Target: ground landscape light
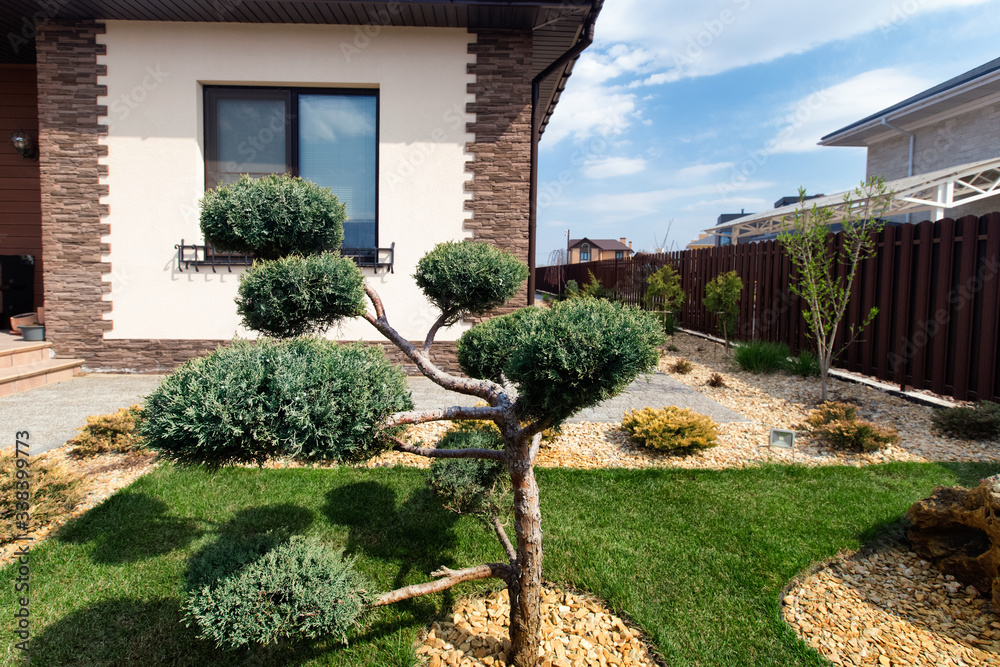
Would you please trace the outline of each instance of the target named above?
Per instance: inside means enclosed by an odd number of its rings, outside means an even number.
[[[771,428],[770,433],[769,446],[787,449],[794,449],[794,431],[790,430],[778,429]]]
[[[38,154],[36,145],[29,134],[23,130],[17,130],[10,135],[10,143],[21,156],[26,159],[34,159]]]

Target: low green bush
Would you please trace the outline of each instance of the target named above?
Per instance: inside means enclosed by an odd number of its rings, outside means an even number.
[[[304,257],[292,256],[265,262],[257,262],[241,276],[236,301],[238,311],[246,328],[278,337],[287,337],[324,332],[340,321],[364,314],[366,307],[363,275],[352,260],[329,253],[323,253]]]
[[[460,514],[467,514],[487,519],[509,513],[511,508],[510,481],[503,463],[494,460],[477,458],[457,459],[434,458],[431,465],[429,483],[446,508]],[[503,451],[504,444],[499,432],[492,423],[463,423],[446,433],[437,445],[437,449],[488,449]]]
[[[969,440],[986,440],[1000,437],[1000,404],[989,401],[981,401],[971,407],[963,406],[935,410],[932,415],[932,422],[935,429],[940,432],[953,438]]]
[[[899,436],[896,430],[891,427],[881,426],[870,422],[858,420],[840,420],[829,422],[821,426],[814,428],[812,432],[823,442],[833,448],[838,449],[866,452],[874,451],[899,441]]]
[[[183,605],[186,622],[200,627],[200,637],[213,641],[220,647],[236,648],[250,644],[270,644],[285,640],[324,637],[332,637],[346,643],[349,632],[360,626],[359,620],[366,608],[375,597],[372,586],[353,569],[353,560],[344,559],[342,551],[336,550],[314,538],[295,536],[285,542],[269,534],[235,541],[223,541],[204,551],[194,564],[188,579],[188,595]]]
[[[739,367],[743,370],[758,374],[774,373],[784,367],[790,354],[790,350],[786,344],[757,340],[736,344],[734,358]]]
[[[785,368],[789,373],[803,377],[818,377],[821,372],[820,362],[817,356],[808,350],[803,350],[796,356],[791,357],[786,361]]]
[[[208,190],[201,201],[200,225],[206,240],[217,250],[252,254],[261,259],[273,259],[292,254],[306,255],[338,250],[343,240],[343,223],[346,218],[345,207],[330,190],[298,177],[281,174],[254,178],[244,175],[237,182]]]
[[[134,405],[127,408],[120,409],[116,413],[87,417],[87,424],[80,428],[80,433],[68,441],[69,454],[76,458],[84,458],[107,453],[128,453],[145,451],[145,444],[139,433],[139,425],[142,419],[142,405]]]
[[[715,422],[710,418],[687,409],[674,406],[668,406],[661,409],[656,409],[649,407],[626,413],[622,421],[622,429],[628,433],[632,440],[646,447],[658,450],[689,452],[701,450],[716,446],[717,434]]]
[[[388,448],[377,427],[390,413],[413,408],[404,373],[388,361],[381,347],[360,344],[342,345],[321,339],[304,337],[280,341],[265,339],[254,342],[238,340],[230,347],[221,347],[205,357],[190,360],[165,379],[146,401],[141,432],[149,447],[157,450],[166,458],[183,463],[205,464],[213,467],[234,463],[260,464],[272,457],[349,462],[364,460]]]

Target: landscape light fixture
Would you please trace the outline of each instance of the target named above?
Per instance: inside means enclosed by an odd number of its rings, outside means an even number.
[[[769,446],[774,447],[788,449],[794,449],[794,431],[790,430],[778,429],[771,428],[770,431]]]
[[[10,135],[10,143],[21,156],[26,159],[35,159],[38,155],[37,146],[35,142],[27,132],[23,130],[17,130]]]

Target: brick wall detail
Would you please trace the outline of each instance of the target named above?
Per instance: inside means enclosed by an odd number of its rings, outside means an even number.
[[[467,104],[467,112],[475,114],[476,120],[467,125],[467,131],[474,134],[475,140],[466,146],[473,157],[470,168],[474,178],[465,184],[472,197],[465,206],[473,215],[465,224],[476,240],[487,241],[516,255],[528,263],[528,225],[530,174],[531,106],[531,72],[532,38],[529,32],[474,30],[476,41],[469,44],[469,53],[476,56],[476,62],[468,64],[468,72],[476,77],[475,83],[469,83],[468,92],[475,95],[475,101]],[[503,311],[523,306],[528,302],[525,286]]]
[[[111,268],[101,258],[108,250],[101,237],[108,232],[101,218],[107,214],[107,206],[100,203],[100,197],[107,194],[107,187],[99,182],[107,168],[98,163],[108,148],[99,144],[99,137],[108,132],[97,120],[108,112],[96,99],[106,93],[106,87],[98,84],[98,76],[105,75],[105,66],[97,64],[97,57],[104,54],[106,48],[97,42],[97,36],[104,33],[103,23],[85,22],[50,22],[39,26],[36,35],[39,142],[46,335],[59,356],[90,359],[101,350],[103,333],[113,325],[103,317],[112,307],[102,296],[111,287],[101,279]]]

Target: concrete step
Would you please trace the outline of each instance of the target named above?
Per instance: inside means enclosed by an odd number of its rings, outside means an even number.
[[[50,342],[24,342],[19,338],[6,339],[0,339],[0,370],[22,365],[32,364],[49,360],[51,356],[50,350],[52,346]]]
[[[83,359],[49,359],[47,349],[43,350],[46,360],[19,364],[15,366],[0,367],[0,397],[6,396],[19,392],[67,380],[82,373]]]

